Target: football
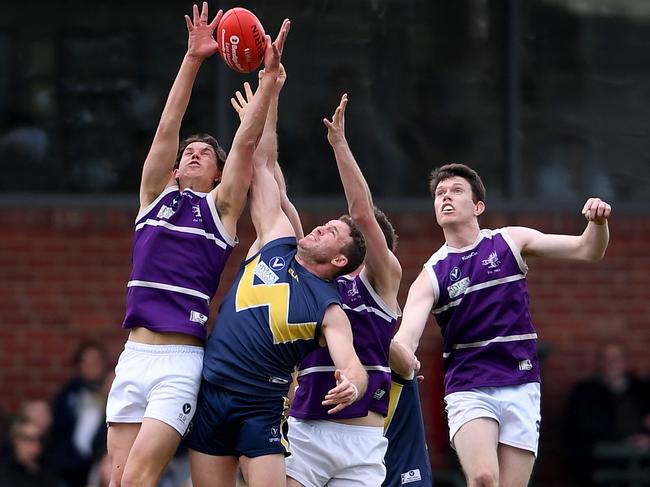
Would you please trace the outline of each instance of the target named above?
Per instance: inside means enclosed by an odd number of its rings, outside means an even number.
[[[217,28],[217,41],[219,45],[219,53],[227,65],[232,69],[240,73],[248,73],[258,68],[264,59],[265,47],[265,32],[258,18],[250,11],[244,8],[236,7],[225,12],[221,19]]]

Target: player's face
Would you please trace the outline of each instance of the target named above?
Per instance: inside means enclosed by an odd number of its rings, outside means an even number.
[[[345,222],[338,220],[331,220],[325,224],[317,227],[299,241],[299,246],[311,256],[316,261],[320,263],[328,262],[340,255],[343,248],[351,242],[351,235],[349,226]]]
[[[181,181],[181,186],[183,186],[182,181],[187,178],[194,180],[200,180],[206,187],[208,191],[214,186],[214,182],[218,180],[220,176],[220,172],[217,165],[217,157],[214,148],[208,143],[196,141],[189,144],[184,150],[179,163],[179,167],[175,173],[175,177]]]
[[[436,218],[439,225],[443,227],[452,223],[460,223],[473,220],[482,212],[482,203],[474,203],[472,196],[472,190],[468,181],[463,178],[455,176],[441,181],[436,188],[434,196],[434,206]]]

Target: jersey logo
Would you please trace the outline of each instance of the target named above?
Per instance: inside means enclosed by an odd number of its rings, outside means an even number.
[[[373,399],[377,400],[381,400],[381,398],[385,395],[386,391],[380,388],[376,390],[373,395]]]
[[[421,480],[421,474],[419,469],[414,469],[401,474],[401,484],[406,484],[419,481]]]
[[[275,256],[277,257],[272,257],[270,260],[270,266],[273,270],[278,271],[283,269],[285,265],[285,261],[283,257]]]
[[[347,291],[347,296],[351,298],[357,294],[359,294],[359,292],[357,286],[356,281],[352,281],[352,286]]]
[[[275,344],[291,342],[298,340],[314,338],[317,322],[295,323],[289,323],[290,291],[289,282],[277,282],[279,278],[266,264],[260,261],[260,255],[246,265],[236,291],[235,308],[237,312],[244,310],[263,306],[268,308],[268,322]],[[254,284],[255,275],[261,279],[264,284]]]
[[[494,269],[497,268],[500,264],[500,260],[498,259],[497,252],[493,251],[494,252],[490,253],[487,259],[482,260],[482,265],[487,266],[489,270],[490,269]]]
[[[194,214],[195,220],[195,221],[199,220],[203,220],[202,219],[200,207],[198,204],[192,206],[192,213]]]
[[[532,370],[533,366],[531,360],[527,359],[519,361],[519,362],[518,366],[519,370],[524,371]]]
[[[164,219],[168,219],[174,214],[174,210],[168,206],[162,205],[157,214],[157,218]]]
[[[465,293],[465,291],[469,285],[470,281],[469,277],[467,277],[449,286],[447,289],[449,297],[453,299],[454,298]]]
[[[190,310],[190,318],[189,316],[190,321],[198,323],[204,326],[208,319],[208,317],[207,316],[199,312],[192,310]]]
[[[454,267],[451,271],[449,275],[449,276],[452,281],[456,281],[460,278],[461,274],[461,272],[459,268],[458,267]]]
[[[279,276],[272,271],[263,261],[259,261],[253,270],[253,274],[259,278],[264,284],[270,285],[274,284],[279,280]]]

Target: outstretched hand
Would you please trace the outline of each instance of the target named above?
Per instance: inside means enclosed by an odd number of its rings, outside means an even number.
[[[244,88],[245,98],[240,91],[236,91],[235,96],[230,99],[232,105],[235,110],[239,115],[240,121],[243,120],[246,110],[253,97],[253,93],[249,82],[244,82]]]
[[[243,119],[249,103],[251,102],[254,95],[250,83],[244,82],[243,89],[244,87],[244,95],[239,90],[235,92],[235,96],[230,99],[232,106],[238,114],[241,122]],[[286,80],[286,72],[283,65],[280,63],[280,70],[275,84],[275,88],[279,94]],[[265,74],[265,70],[259,70],[259,79],[261,80]]]
[[[330,121],[326,118],[322,119],[328,131],[327,137],[330,144],[333,147],[338,144],[346,141],[345,136],[345,111],[348,100],[348,94],[343,94],[339,105],[336,109],[332,117],[332,121]]]
[[[335,377],[337,386],[330,390],[325,397],[325,401],[322,401],[322,405],[327,406],[334,405],[336,406],[328,410],[328,414],[334,414],[342,410],[357,400],[359,395],[357,387],[338,369],[335,372]]]
[[[603,201],[599,198],[589,198],[582,209],[582,213],[589,222],[593,221],[595,224],[602,225],[606,223],[608,218],[611,213],[611,205]]]
[[[208,4],[204,1],[202,5],[202,9],[200,15],[197,4],[193,4],[193,16],[192,20],[187,14],[185,18],[188,30],[188,44],[187,55],[198,59],[203,60],[212,55],[218,51],[218,44],[214,37],[214,32],[218,25],[223,15],[223,11],[219,10],[212,22],[208,23]]]
[[[270,36],[266,35],[266,49],[264,57],[264,61],[265,71],[274,75],[279,73],[282,53],[284,46],[291,24],[289,19],[284,19],[276,40],[271,43]]]

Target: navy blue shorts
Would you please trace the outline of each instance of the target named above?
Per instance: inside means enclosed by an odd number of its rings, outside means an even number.
[[[387,471],[382,487],[399,487],[407,483],[409,487],[424,486],[430,487],[432,483],[432,475],[426,442],[426,438],[417,382],[415,378],[411,380],[404,379],[393,372],[392,376],[391,397],[387,420],[388,424],[385,434],[388,440],[388,448],[384,458]]]
[[[256,395],[228,390],[213,384],[203,379],[198,397],[196,414],[194,415],[186,441],[188,447],[202,453],[215,456],[241,456],[254,457],[273,454],[288,455],[288,443],[286,439],[286,422],[283,413],[288,404],[285,397],[269,397],[267,392]]]

